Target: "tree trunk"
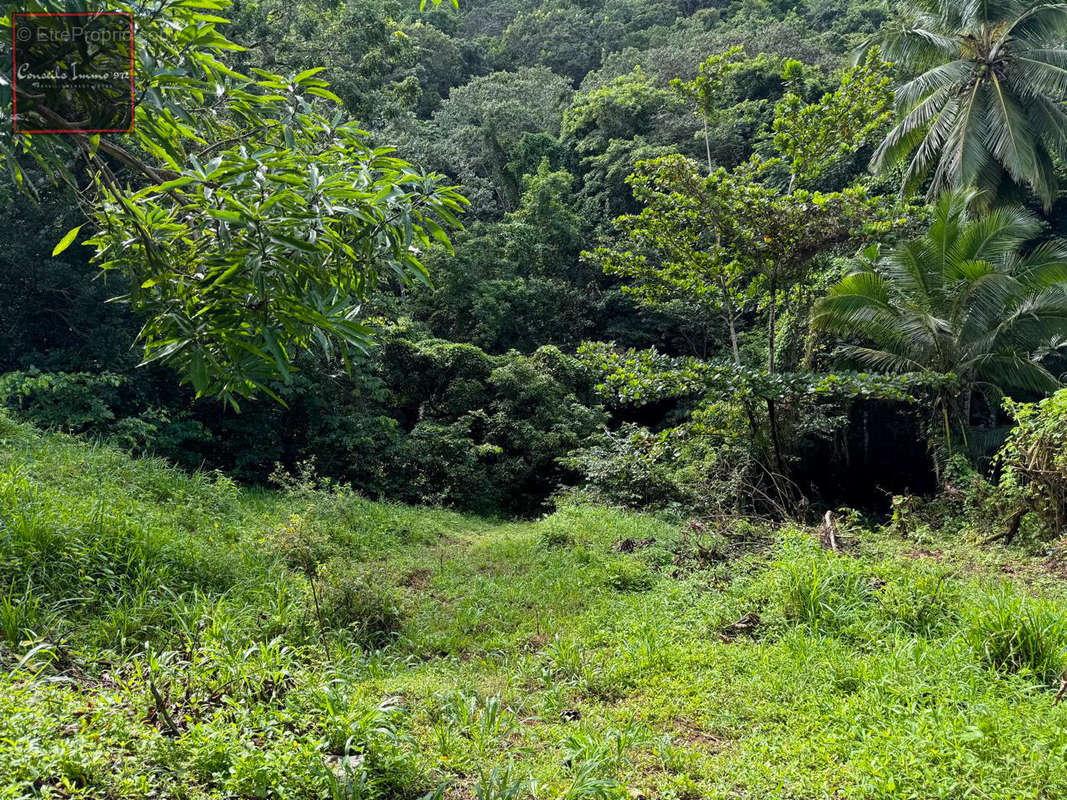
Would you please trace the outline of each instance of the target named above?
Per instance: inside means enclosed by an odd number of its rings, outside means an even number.
[[[708,172],[709,176],[713,171],[712,160],[710,150],[710,143],[707,114],[703,114],[703,127],[706,150]]]
[[[768,373],[772,375],[775,374],[776,321],[777,294],[776,277],[772,271],[769,290],[770,298],[770,303],[768,321]]]
[[[776,274],[772,272],[770,284],[770,301],[768,335],[768,373],[773,376],[775,372],[775,351],[776,343],[775,338],[777,295]],[[766,400],[768,415],[768,419],[774,453],[775,469],[779,474],[786,475],[786,470],[778,427],[775,400],[769,396]]]
[[[728,315],[728,321],[729,333],[733,357],[736,365],[740,366],[741,362],[737,337],[735,322],[735,318],[732,312]]]

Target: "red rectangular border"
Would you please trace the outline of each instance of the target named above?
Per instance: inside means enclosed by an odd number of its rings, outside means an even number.
[[[65,134],[69,135],[103,133],[130,133],[135,131],[135,55],[133,14],[129,12],[13,12],[11,16],[12,46],[12,89],[14,134]],[[130,127],[126,129],[80,129],[76,130],[64,129],[54,130],[50,129],[32,130],[18,128],[17,99],[17,79],[15,17],[97,17],[99,16],[120,16],[128,18],[130,33]]]

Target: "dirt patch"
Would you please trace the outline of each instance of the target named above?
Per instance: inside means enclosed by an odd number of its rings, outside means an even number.
[[[540,633],[532,636],[528,639],[525,645],[525,650],[529,652],[536,652],[540,650],[551,640],[547,633]]]
[[[1047,558],[1041,562],[1044,570],[1055,577],[1061,580],[1067,580],[1067,555],[1063,554],[1057,554]]]
[[[730,744],[728,739],[705,729],[687,718],[677,718],[671,721],[671,731],[678,743],[695,750],[708,754],[715,754],[723,751]]]
[[[475,778],[465,778],[448,787],[444,790],[443,797],[447,800],[472,800],[476,797],[474,789],[476,782]]]
[[[740,637],[755,638],[761,626],[762,622],[758,613],[754,612],[749,612],[737,620],[723,627],[719,633],[721,640],[728,643],[734,641]]]
[[[403,580],[403,585],[413,589],[419,590],[424,589],[429,585],[432,575],[432,571],[426,568],[417,568],[406,574]]]
[[[906,558],[915,559],[925,558],[944,562],[945,558],[943,551],[939,549],[916,548],[916,549],[904,552],[903,554]]]
[[[691,519],[682,529],[680,537],[673,549],[671,578],[683,578],[695,572],[705,570],[738,559],[769,546],[773,543],[773,538],[763,533],[753,524],[740,524],[738,520],[718,519]]]

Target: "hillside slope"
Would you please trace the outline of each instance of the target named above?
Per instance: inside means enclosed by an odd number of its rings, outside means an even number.
[[[842,552],[827,552],[804,530],[769,530],[741,522],[714,529],[602,509],[567,507],[538,522],[498,524],[441,511],[379,504],[301,480],[278,492],[242,490],[219,476],[194,475],[0,419],[0,797],[418,797],[437,790],[447,797],[954,797],[1061,797],[1067,794],[1067,708],[1054,702],[1066,643],[1063,584],[1036,558],[947,541],[914,542],[854,527]]]

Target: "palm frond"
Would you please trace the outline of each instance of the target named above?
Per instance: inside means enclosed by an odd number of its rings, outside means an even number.
[[[924,372],[928,370],[924,364],[899,354],[873,348],[855,345],[846,344],[839,346],[837,351],[839,355],[866,365],[875,370],[893,373]]]
[[[923,98],[936,90],[957,87],[964,82],[973,68],[972,62],[962,59],[957,59],[946,63],[940,64],[923,72],[903,84],[896,90],[895,95],[898,108],[911,109]]]
[[[1031,7],[1004,27],[998,43],[1002,45],[1011,38],[1026,43],[1045,44],[1062,41],[1067,35],[1067,4],[1040,4]]]
[[[959,260],[983,259],[996,263],[1018,252],[1022,244],[1038,235],[1043,227],[1041,221],[1026,209],[1019,206],[1002,206],[991,210],[983,217],[970,221],[960,229],[959,234],[952,247],[952,257]]]
[[[920,27],[910,27],[887,31],[882,40],[882,54],[887,60],[901,64],[906,69],[917,72],[935,65],[944,61],[958,52],[958,44],[954,37]]]
[[[1022,108],[994,72],[991,77],[990,122],[987,131],[987,146],[1014,179],[1021,184],[1033,182],[1035,169],[1037,165],[1034,144],[1034,133]]]

